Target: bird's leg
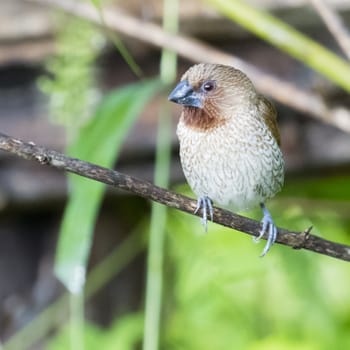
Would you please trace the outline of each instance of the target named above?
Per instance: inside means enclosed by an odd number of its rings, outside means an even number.
[[[197,206],[194,212],[196,214],[200,208],[201,210],[202,208],[202,214],[201,223],[205,228],[206,233],[207,231],[208,212],[209,210],[210,220],[213,221],[213,211],[212,200],[207,196],[201,196],[203,197],[199,197],[197,201]]]
[[[266,244],[261,255],[261,257],[265,256],[266,254],[274,243],[277,237],[278,232],[271,215],[263,203],[260,204],[263,212],[263,218],[261,222],[262,224],[262,228],[260,232],[258,237],[254,237],[254,241],[257,242],[262,238],[266,231],[267,234],[268,233],[267,243]]]

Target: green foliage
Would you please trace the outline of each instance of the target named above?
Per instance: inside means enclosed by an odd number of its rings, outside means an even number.
[[[285,186],[281,194],[284,196],[291,196],[327,200],[349,200],[350,196],[350,176],[344,176],[322,177],[318,176],[313,178],[307,177],[308,178],[291,179],[291,181],[288,181],[288,186]]]
[[[350,297],[350,267],[348,263],[303,250],[296,250],[276,244],[265,258],[259,258],[264,243],[254,244],[250,236],[210,223],[209,232],[205,234],[198,218],[170,209],[167,225],[166,249],[163,312],[160,349],[175,350],[237,349],[262,350],[269,349],[288,350],[293,348],[309,350],[348,349],[350,345]],[[347,215],[335,212],[324,205],[323,200],[309,197],[313,202],[312,211],[301,197],[289,202],[281,195],[276,200],[269,202],[269,208],[279,226],[302,230],[313,224],[313,232],[326,238],[349,244],[350,219]],[[135,340],[133,347],[119,345],[117,349],[136,349],[136,339],[141,340],[140,329],[128,326],[128,318],[121,317],[115,321],[122,328],[129,329],[129,336]],[[103,331],[104,336],[110,336],[111,342],[116,342],[115,326]],[[338,179],[327,178],[330,188],[336,188]],[[343,204],[344,213],[350,211],[350,200]],[[288,192],[295,186],[292,179],[284,191]],[[186,186],[179,189],[182,193],[191,194]],[[259,219],[260,212],[251,214]],[[306,188],[309,182],[299,183]]]
[[[205,234],[198,218],[170,209],[167,224],[166,251],[164,282],[163,321],[161,325],[161,349],[174,350],[239,349],[260,350],[275,349],[282,350],[297,349],[308,350],[349,349],[350,302],[348,296],[350,292],[350,267],[348,263],[302,250],[296,250],[276,244],[265,258],[259,258],[264,242],[254,245],[250,236],[210,223],[209,232]],[[320,198],[325,185],[315,182],[313,191],[314,195],[312,210],[305,206],[305,198],[301,196],[288,203],[287,196],[280,196],[267,204],[278,226],[301,230],[313,225],[313,233],[339,242],[350,243],[350,222],[348,216],[338,214],[332,208],[340,203],[336,200],[327,200],[327,207]],[[114,347],[120,349],[136,349],[136,339],[141,340],[140,328],[128,328],[128,318],[121,317],[115,321],[122,329],[129,329],[129,336],[135,339],[134,346]],[[103,336],[117,342],[116,327],[103,331]],[[350,212],[350,195],[345,202],[340,202],[344,212]],[[335,190],[339,183],[336,178],[328,178],[328,185]],[[290,193],[295,186],[292,180],[286,184],[285,192]],[[309,186],[309,181],[298,180],[301,191]],[[191,194],[186,185],[177,189],[186,194]],[[262,214],[258,211],[251,214],[257,218]]]
[[[135,121],[146,102],[162,87],[158,79],[134,84],[118,90],[113,91],[105,97],[89,124],[80,129],[78,138],[68,147],[69,155],[82,159],[110,168],[115,162],[128,131]],[[69,201],[66,207],[60,233],[55,269],[57,275],[71,292],[79,292],[84,285],[86,265],[92,239],[92,235],[97,214],[104,191],[105,185],[74,175],[70,175],[70,186]]]
[[[350,267],[348,263],[336,260],[305,251],[297,251],[276,244],[265,258],[258,258],[263,246],[253,244],[251,238],[214,224],[209,225],[209,234],[203,234],[198,218],[186,216],[172,211],[169,226],[168,244],[169,254],[168,258],[174,273],[168,284],[173,286],[173,296],[167,300],[168,308],[167,321],[164,327],[164,349],[283,349],[327,349],[334,348],[345,349],[350,347],[350,337],[348,330],[350,319],[350,302],[348,296],[350,292]],[[341,219],[331,211],[319,210],[317,201],[314,202],[314,214],[308,218],[297,200],[292,204],[286,205],[283,199],[271,202],[269,206],[279,226],[302,230],[313,224],[315,234],[321,234],[327,238],[349,243],[350,223]],[[350,210],[349,201],[344,210]]]
[[[104,42],[103,38],[99,33],[94,26],[82,20],[60,16],[59,18],[61,30],[57,33],[56,46],[56,54],[47,63],[46,68],[50,76],[41,77],[39,80],[39,88],[49,96],[49,111],[53,122],[69,127],[69,130],[73,135],[77,128],[86,122],[91,115],[91,110],[93,110],[100,97],[98,92],[94,86],[95,81],[94,62]]]

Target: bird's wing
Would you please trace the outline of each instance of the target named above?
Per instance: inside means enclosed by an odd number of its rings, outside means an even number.
[[[267,99],[264,96],[260,95],[259,98],[258,108],[262,115],[266,124],[276,141],[279,146],[280,144],[280,136],[277,123],[277,113],[275,108],[273,104]]]

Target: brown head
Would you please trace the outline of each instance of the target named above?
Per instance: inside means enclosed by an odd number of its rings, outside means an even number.
[[[180,82],[175,88],[169,96],[169,100],[184,106],[182,117],[185,123],[188,127],[205,131],[216,127],[223,124],[229,119],[234,117],[237,111],[241,111],[247,108],[259,98],[253,85],[246,75],[240,71],[230,66],[203,63],[192,66],[182,77]]]

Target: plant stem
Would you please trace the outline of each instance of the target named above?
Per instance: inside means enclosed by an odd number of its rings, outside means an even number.
[[[85,293],[81,292],[76,294],[70,292],[69,302],[70,300],[70,326],[69,324],[70,330],[70,344],[71,350],[84,350],[84,294]]]
[[[143,350],[157,350],[159,346],[160,323],[162,299],[163,269],[164,245],[164,237],[167,214],[167,208],[156,203],[152,203],[152,209],[150,229],[150,235],[147,266],[145,314],[144,335]],[[156,159],[155,174],[154,180],[155,184],[164,187],[168,187],[171,150],[171,129],[170,116],[168,104],[163,104],[160,109],[158,127]],[[163,83],[168,84],[175,80],[176,74],[176,54],[163,48],[160,67],[160,75]],[[164,29],[171,32],[176,32],[178,28],[178,2],[173,0],[164,0],[163,19],[164,17],[163,25]]]

